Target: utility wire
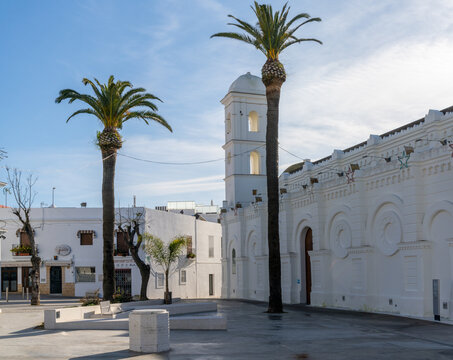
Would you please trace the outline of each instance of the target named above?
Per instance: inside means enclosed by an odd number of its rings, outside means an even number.
[[[194,165],[210,163],[220,161],[224,161],[225,157],[215,159],[193,162],[167,162],[145,159],[136,157],[128,155],[122,153],[118,153],[118,155],[129,158],[139,161],[157,164],[166,165]],[[243,154],[251,152],[265,146],[265,144],[264,144],[252,149],[242,152],[241,153],[232,155],[231,158],[243,155]]]

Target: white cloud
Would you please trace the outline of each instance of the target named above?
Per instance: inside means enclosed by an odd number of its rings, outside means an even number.
[[[159,196],[163,194],[167,196],[178,194],[187,194],[203,192],[220,191],[224,189],[223,174],[218,174],[218,175],[180,180],[167,180],[159,182],[148,182],[127,186],[123,188],[123,192],[126,191],[130,193],[137,193],[141,196],[148,197]]]

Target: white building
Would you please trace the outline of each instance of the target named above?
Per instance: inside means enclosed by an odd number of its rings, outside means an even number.
[[[40,294],[60,294],[70,296],[83,296],[87,293],[99,289],[102,295],[102,251],[103,247],[102,230],[102,208],[36,208],[31,211],[32,225],[35,231],[35,239],[42,262],[40,274]],[[192,216],[171,213],[148,209],[135,208],[144,214],[141,232],[148,232],[168,242],[178,235],[186,235],[192,239],[192,252],[197,256],[193,259],[186,258],[186,251],[181,257],[170,278],[170,289],[173,293],[173,297],[190,298],[220,297],[221,285],[221,229],[220,224],[198,220]],[[0,208],[0,217],[6,224],[5,239],[0,242],[2,291],[19,292],[29,284],[28,273],[31,267],[30,256],[24,255],[18,247],[14,253],[11,249],[19,245],[27,245],[28,238],[9,208]],[[116,232],[115,245],[115,267],[116,287],[137,296],[140,292],[141,279],[140,273],[131,256],[118,239],[118,232]],[[163,298],[164,286],[162,269],[153,265],[147,291],[148,298]],[[142,258],[146,258],[145,253],[141,251]]]
[[[433,316],[433,279],[440,279],[440,317],[453,319],[453,192],[452,169],[453,107],[440,111],[432,110],[423,118],[379,136],[371,135],[368,140],[344,150],[334,150],[331,155],[314,162],[306,161],[289,167],[280,177],[280,229],[283,302],[288,303],[304,303],[322,306],[389,312],[418,316]],[[264,87],[259,78],[247,74],[240,77],[233,83],[222,102],[225,106],[226,201],[222,215],[223,241],[223,268],[224,278],[222,293],[223,297],[268,300],[268,261],[264,157],[264,147],[256,148],[264,143],[265,115]],[[258,114],[256,125],[252,125],[254,113]]]

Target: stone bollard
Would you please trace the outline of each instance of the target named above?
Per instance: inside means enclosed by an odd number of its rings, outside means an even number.
[[[130,350],[138,352],[149,353],[155,353],[167,351],[170,349],[169,340],[169,314],[166,310],[156,309],[146,309],[142,310],[134,310],[129,317],[129,336]]]

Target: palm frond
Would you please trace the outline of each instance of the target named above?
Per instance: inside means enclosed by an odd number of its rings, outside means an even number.
[[[84,113],[93,115],[99,118],[98,114],[92,109],[86,108],[88,109],[82,109],[75,112],[70,116],[68,118],[66,121],[67,123],[73,117],[79,114],[80,114]]]
[[[77,100],[86,103],[92,109],[84,109],[77,111],[70,116],[67,121],[76,115],[84,113],[94,115],[101,121],[105,128],[121,129],[124,122],[134,117],[143,119],[147,125],[149,119],[157,122],[172,131],[170,125],[157,113],[158,107],[152,102],[155,100],[162,102],[162,100],[153,94],[147,93],[144,88],[132,88],[132,84],[127,81],[115,81],[112,74],[106,84],[101,84],[95,77],[93,81],[86,78],[82,80],[85,85],[90,85],[94,95],[83,94],[71,89],[64,89],[59,92],[59,96],[55,99],[56,103],[61,103],[64,99],[71,103]],[[147,110],[140,110],[140,106],[149,109]],[[138,110],[133,110],[138,107]],[[133,89],[127,90],[129,88]]]
[[[282,9],[278,11],[274,11],[271,5],[261,4],[255,1],[251,7],[256,17],[257,23],[255,27],[251,24],[232,15],[227,15],[236,21],[228,24],[244,31],[244,34],[231,32],[216,33],[210,37],[225,37],[245,42],[252,45],[264,53],[268,59],[277,59],[282,50],[293,44],[305,41],[314,41],[322,44],[322,42],[316,39],[298,39],[293,35],[302,26],[308,23],[321,21],[321,18],[311,18],[309,14],[305,13],[300,13],[288,20],[290,9],[287,2],[283,5]],[[301,19],[307,19],[293,28],[290,27]]]

